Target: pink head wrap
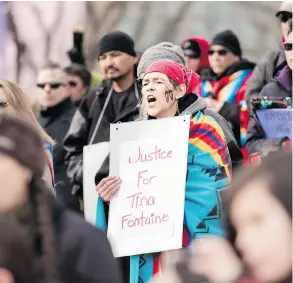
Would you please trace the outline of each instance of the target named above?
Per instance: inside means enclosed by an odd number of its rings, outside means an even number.
[[[180,85],[181,84],[185,84],[187,89],[186,93],[188,94],[191,93],[200,81],[200,79],[199,75],[186,67],[174,61],[170,60],[160,60],[158,61],[157,61],[152,64],[146,69],[145,74],[156,72],[164,74],[169,78],[173,80],[176,83]]]

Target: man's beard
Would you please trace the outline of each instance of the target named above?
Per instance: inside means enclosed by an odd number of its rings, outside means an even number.
[[[122,81],[128,76],[130,72],[126,72],[128,73],[120,74],[116,76],[111,77],[110,80],[115,81],[113,82],[118,82]]]
[[[117,82],[118,82],[124,79],[125,75],[119,75],[117,76],[111,77],[110,80]]]

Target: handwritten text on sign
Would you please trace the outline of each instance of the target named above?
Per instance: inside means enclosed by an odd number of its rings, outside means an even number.
[[[120,177],[122,181],[119,191],[111,201],[110,205],[108,227],[108,237],[111,243],[113,252],[116,257],[158,252],[181,248],[182,242],[186,174],[189,127],[190,120],[189,116],[137,122],[122,123],[117,127],[111,124],[111,142],[110,169],[111,175]]]
[[[292,109],[269,109],[265,110],[261,110],[257,111],[257,116],[265,133],[266,138],[271,139],[277,139],[287,137],[291,139],[292,137]]]
[[[129,201],[127,203],[130,209],[139,209],[143,207],[148,206],[156,205],[156,197],[153,195],[146,195],[143,190],[145,187],[155,185],[159,172],[156,173],[156,175],[151,175],[148,169],[138,171],[136,175],[136,187],[139,191],[126,197]],[[150,164],[155,162],[159,160],[172,159],[172,150],[166,150],[162,149],[156,144],[151,152],[145,151],[143,147],[139,146],[136,153],[128,158],[128,164]],[[148,214],[144,213],[144,211],[141,211],[139,216],[135,217],[132,213],[128,214],[122,216],[122,229],[135,227],[140,226],[158,224],[165,222],[169,220],[169,216],[167,213],[159,214],[152,213]]]

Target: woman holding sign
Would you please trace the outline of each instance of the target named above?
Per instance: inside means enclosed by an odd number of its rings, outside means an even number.
[[[189,246],[193,238],[204,237],[211,235],[224,236],[224,231],[222,225],[223,212],[221,202],[221,194],[230,182],[231,161],[224,134],[219,124],[211,117],[203,113],[207,106],[204,100],[196,95],[190,94],[186,95],[199,81],[197,74],[177,62],[169,60],[161,60],[154,63],[147,68],[142,83],[143,100],[141,107],[141,113],[142,119],[157,119],[191,114],[191,119],[188,146],[187,175],[184,210],[184,233],[182,246]],[[146,282],[163,268],[162,260],[163,254],[140,255],[140,263],[139,270],[133,270],[134,266],[130,263],[130,275],[126,282],[138,282],[138,276],[141,282]],[[119,189],[121,182],[120,177],[106,177],[98,184],[97,191],[104,202],[109,202]],[[102,227],[106,223],[96,223]]]

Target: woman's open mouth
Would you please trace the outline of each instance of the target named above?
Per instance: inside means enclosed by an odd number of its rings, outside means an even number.
[[[156,98],[152,95],[148,95],[147,97],[147,101],[150,106],[151,106],[156,102]]]

